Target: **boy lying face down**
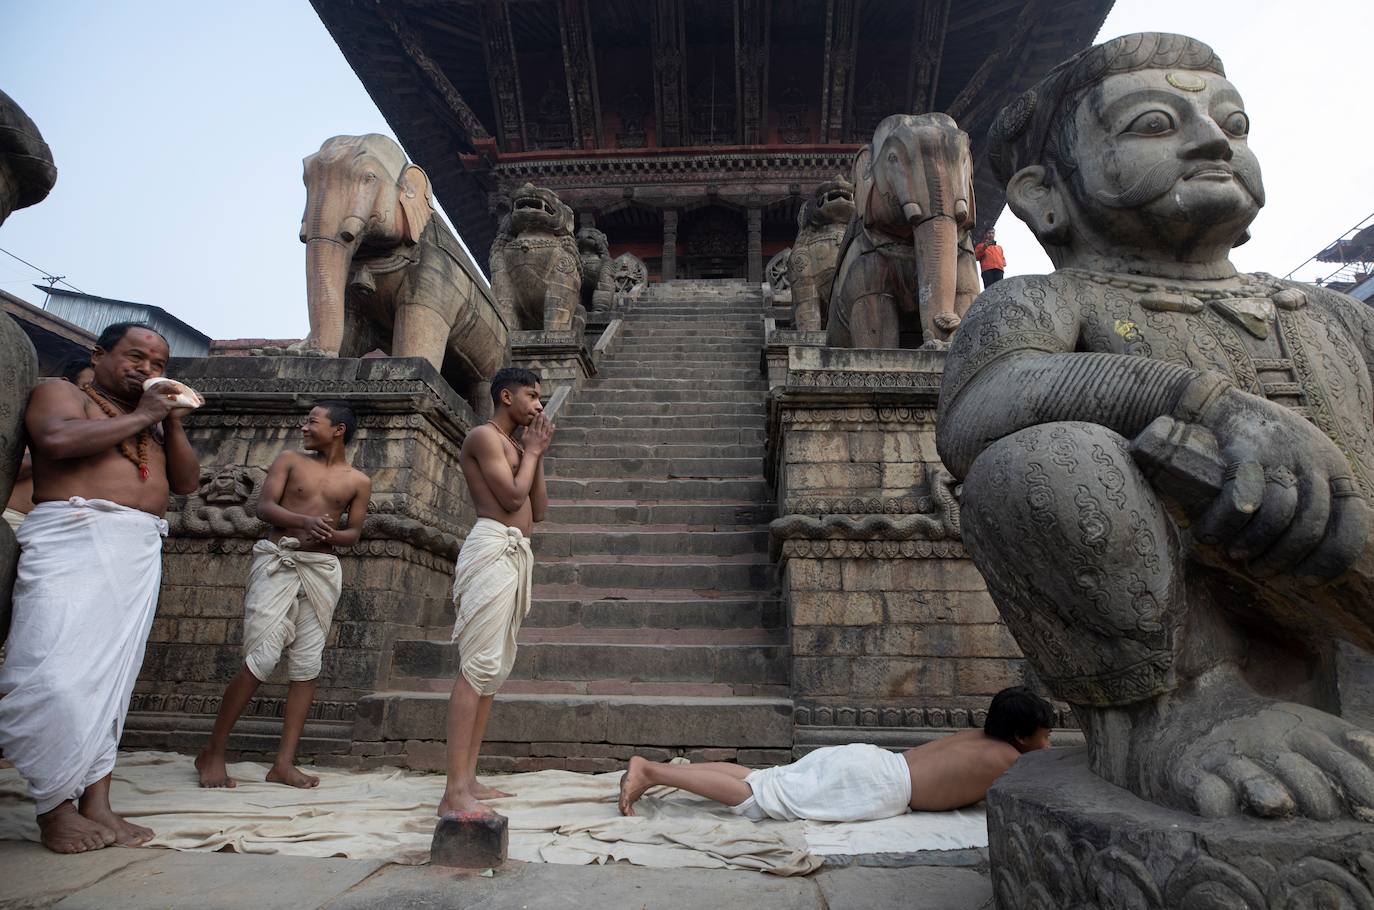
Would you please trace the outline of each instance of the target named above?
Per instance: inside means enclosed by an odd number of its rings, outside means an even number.
[[[651,762],[635,755],[621,781],[619,807],[623,815],[635,815],[633,806],[649,787],[660,785],[682,789],[732,807],[734,812],[756,821],[768,818],[787,820],[858,821],[886,818],[912,810],[939,811],[968,806],[983,799],[992,783],[1024,753],[1049,747],[1053,712],[1050,704],[1023,686],[1004,689],[993,698],[983,730],[961,731],[898,754],[867,743],[820,748],[791,764],[754,771],[726,761],[680,765]]]

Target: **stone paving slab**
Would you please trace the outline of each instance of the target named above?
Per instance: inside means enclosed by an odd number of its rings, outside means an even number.
[[[827,870],[815,877],[827,910],[871,910],[875,908],[902,908],[912,910],[980,910],[993,908],[993,891],[989,876],[970,869],[947,867],[920,867],[901,869],[888,869],[851,866],[846,868]]]
[[[0,842],[0,910],[22,910],[49,906],[70,894],[93,885],[129,866],[149,861],[164,855],[163,851],[131,849],[113,847],[85,854],[67,855],[55,854],[35,842]]]
[[[303,910],[323,906],[377,871],[384,863],[374,861],[149,850],[155,857],[144,862],[135,862],[91,885],[76,891],[55,905],[58,910],[147,910],[151,908],[193,908],[197,910]]]

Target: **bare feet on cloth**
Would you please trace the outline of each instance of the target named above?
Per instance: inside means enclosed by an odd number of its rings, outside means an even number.
[[[73,803],[69,801],[37,817],[42,845],[55,852],[64,853],[80,853],[99,849],[116,843],[116,835],[114,831],[81,815]]]
[[[195,760],[195,766],[199,773],[199,786],[203,788],[236,788],[236,782],[228,775],[224,754],[211,751],[207,745],[199,754]]]
[[[269,782],[280,783],[303,789],[315,788],[319,783],[319,777],[307,774],[290,764],[274,764],[267,774],[265,779]]]
[[[638,756],[632,756],[629,761],[628,769],[621,777],[618,805],[621,814],[627,816],[634,816],[634,804],[651,785],[645,774],[647,760]]]

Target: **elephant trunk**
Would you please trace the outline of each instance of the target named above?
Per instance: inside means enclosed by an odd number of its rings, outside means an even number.
[[[937,215],[916,226],[914,239],[916,254],[919,307],[925,341],[946,340],[959,321],[955,305],[957,279],[958,231],[954,218],[944,215]]]
[[[310,328],[306,346],[332,356],[339,356],[344,334],[344,299],[347,277],[353,251],[351,247],[331,240],[316,236],[308,242],[306,254],[307,274],[307,298]]]

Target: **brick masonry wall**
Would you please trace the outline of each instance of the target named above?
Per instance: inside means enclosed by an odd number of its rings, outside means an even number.
[[[798,752],[822,737],[821,728],[944,728],[979,725],[991,696],[1006,686],[1036,682],[960,541],[955,484],[941,464],[935,445],[935,412],[944,354],[924,351],[847,351],[780,343],[773,359],[769,430],[770,475],[777,490],[780,517],[773,524],[773,546],[780,562],[789,622]],[[879,739],[857,730],[854,738]],[[798,333],[777,333],[781,342]],[[779,368],[786,350],[786,371]]]

